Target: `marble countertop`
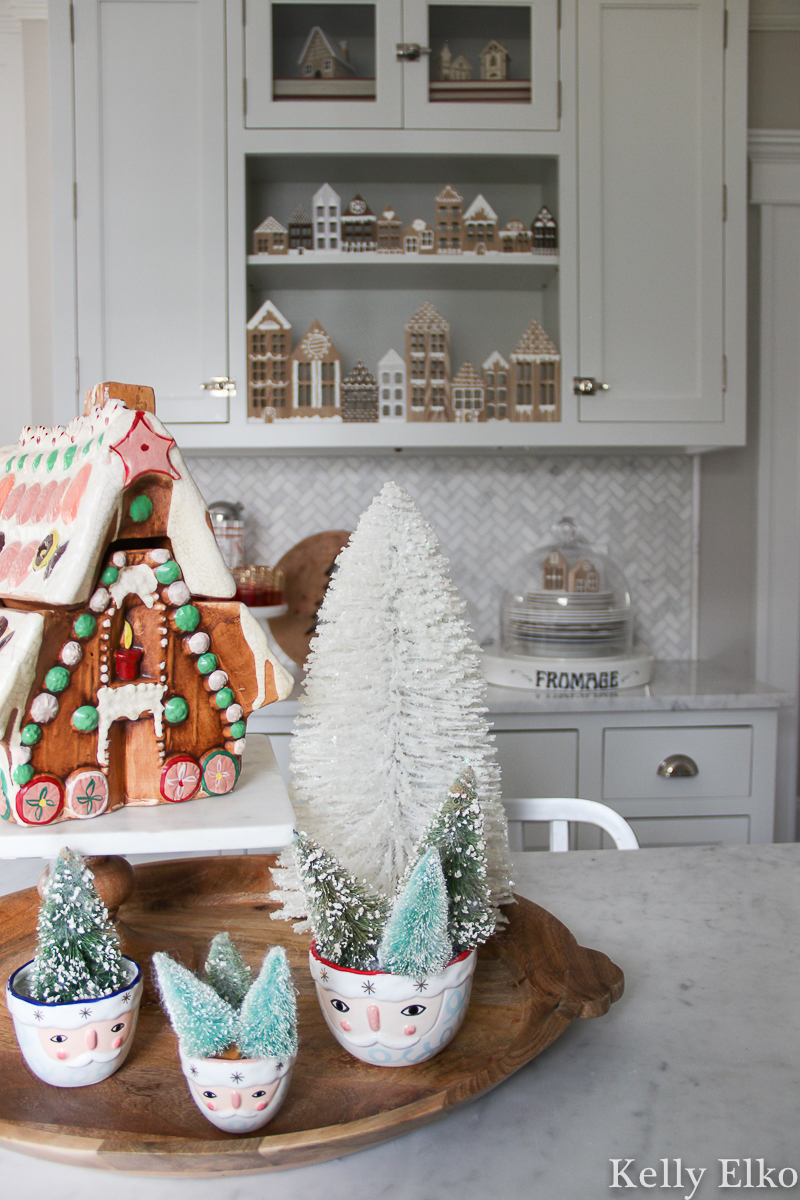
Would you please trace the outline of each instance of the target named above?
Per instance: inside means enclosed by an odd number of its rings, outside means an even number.
[[[702,711],[739,710],[759,708],[772,709],[790,705],[794,701],[789,694],[747,676],[740,676],[710,663],[699,661],[656,661],[652,682],[647,686],[622,689],[616,692],[544,693],[523,689],[489,686],[487,690],[489,712],[498,714],[658,711]],[[288,700],[268,705],[249,719],[248,729],[269,731],[279,725],[282,732],[291,729],[290,722],[297,712],[302,680],[298,680]]]
[[[0,1150],[4,1194],[35,1200],[138,1200],[143,1193],[151,1200],[350,1200],[362,1196],[385,1200],[580,1200],[635,1194],[630,1189],[612,1190],[612,1159],[635,1159],[628,1170],[637,1194],[708,1200],[718,1195],[722,1158],[752,1159],[753,1183],[757,1183],[757,1158],[769,1167],[800,1169],[797,1116],[800,1076],[800,845],[786,845],[514,855],[516,888],[560,917],[581,943],[603,950],[626,971],[626,995],[601,1019],[574,1022],[551,1047],[494,1091],[437,1123],[398,1140],[341,1160],[268,1176],[203,1179],[141,1179],[53,1164]],[[33,883],[38,865],[0,862],[0,886],[4,890]],[[694,1193],[687,1169],[706,1169]],[[654,1190],[643,1189],[638,1173],[646,1167],[658,1172],[644,1177]],[[669,1189],[662,1189],[663,1158],[668,1160]],[[676,1158],[682,1161],[682,1188],[676,1188]],[[731,1180],[744,1180],[744,1160]]]

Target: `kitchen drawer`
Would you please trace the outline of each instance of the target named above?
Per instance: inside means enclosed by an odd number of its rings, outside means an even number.
[[[642,848],[664,847],[690,845],[723,845],[746,844],[750,842],[750,819],[746,814],[737,816],[666,818],[644,818],[628,819]]]
[[[732,797],[748,797],[751,793],[753,731],[751,726],[708,726],[692,727],[604,729],[603,742],[603,799],[609,800]],[[664,778],[656,773],[663,759],[676,754],[687,755],[698,767],[697,776]]]
[[[505,798],[548,797],[577,797],[578,730],[548,730],[544,731],[513,731],[496,733],[495,737],[502,776],[502,793]]]

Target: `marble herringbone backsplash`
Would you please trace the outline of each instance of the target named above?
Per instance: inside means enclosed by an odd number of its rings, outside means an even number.
[[[638,634],[663,659],[690,658],[692,614],[692,458],[685,456],[615,456],[528,458],[513,456],[435,456],[395,454],[372,457],[187,457],[195,479],[207,500],[240,500],[245,506],[247,560],[274,564],[287,549],[306,536],[327,529],[351,529],[384,482],[391,478],[406,487],[434,527],[451,564],[453,579],[468,603],[473,625],[481,642],[498,637],[499,599],[514,566],[547,534],[554,521],[566,513],[577,520],[590,540],[606,544],[626,571],[636,608]]]

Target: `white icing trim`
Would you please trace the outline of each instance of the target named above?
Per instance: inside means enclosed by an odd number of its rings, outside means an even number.
[[[181,568],[185,582],[193,595],[224,599],[234,597],[236,590],[235,582],[223,559],[213,534],[206,521],[206,503],[188,471],[179,450],[174,446],[170,453],[171,460],[182,478],[173,482],[172,495],[167,530],[175,558]]]
[[[258,693],[251,707],[251,712],[264,706],[266,693],[266,672],[269,665],[273,673],[278,700],[286,699],[294,686],[294,679],[278,661],[270,650],[267,636],[264,630],[245,604],[239,603],[241,631],[254,656]]]
[[[104,588],[100,586],[92,595],[89,601],[89,606],[93,613],[101,613],[107,608],[110,599],[109,592]]]
[[[152,608],[154,603],[154,594],[158,585],[156,577],[151,567],[144,563],[140,563],[135,565],[126,567],[121,571],[118,579],[110,588],[110,592],[118,609],[127,595],[131,594],[137,595],[147,608]]]
[[[108,765],[108,742],[111,725],[118,719],[136,720],[147,712],[153,715],[156,736],[160,738],[163,732],[163,697],[167,685],[151,682],[146,683],[131,683],[118,688],[102,687],[97,692],[97,707],[99,715],[97,750],[97,762],[102,766]]]

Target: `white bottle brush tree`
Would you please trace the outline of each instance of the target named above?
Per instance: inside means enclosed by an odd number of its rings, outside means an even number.
[[[500,798],[500,775],[486,720],[485,685],[480,669],[480,654],[433,530],[403,487],[388,482],[361,518],[348,546],[343,550],[319,614],[318,635],[312,643],[304,694],[292,741],[292,796],[299,828],[334,854],[344,867],[379,893],[392,895],[415,854],[415,846],[439,808],[453,780],[470,766],[483,815],[488,864],[487,882],[493,907],[511,901],[506,824]],[[275,915],[292,920],[308,916],[291,852],[283,857],[274,895],[285,906]]]
[[[65,847],[60,852],[45,881],[37,928],[38,940],[37,951],[28,985],[30,997],[53,1004],[108,996],[126,985],[128,978],[117,934],[93,882],[94,877],[81,856]]]

